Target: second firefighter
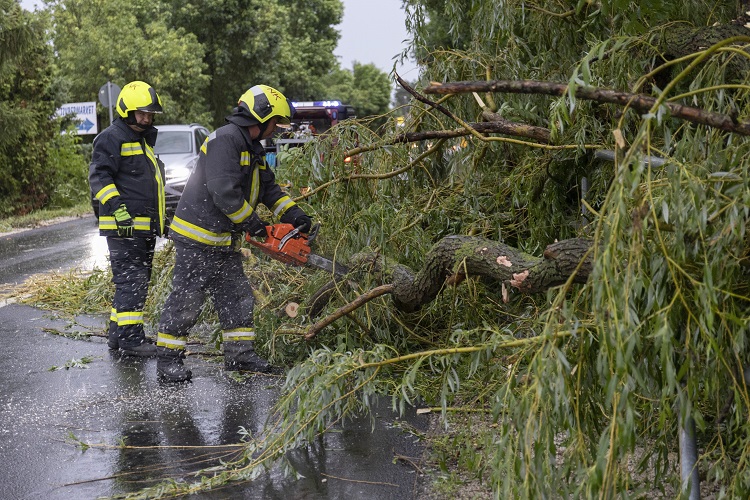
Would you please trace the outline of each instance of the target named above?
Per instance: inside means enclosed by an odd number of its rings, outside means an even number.
[[[282,222],[290,223],[307,233],[312,221],[277,184],[274,173],[266,164],[264,147],[259,140],[271,137],[276,126],[289,124],[293,111],[292,105],[282,93],[265,85],[256,85],[243,94],[224,125],[211,134],[202,145],[197,164],[186,185],[170,228],[170,236],[174,241],[176,253],[172,291],[165,304],[157,334],[157,371],[160,378],[175,382],[191,379],[191,372],[183,363],[188,332],[198,319],[206,294],[210,295],[223,331],[223,349],[226,369],[268,372],[273,367],[254,352],[255,335],[253,317],[254,299],[251,287],[243,269],[239,248],[245,232],[255,237],[265,235],[267,223],[261,220],[254,209],[261,202]]]

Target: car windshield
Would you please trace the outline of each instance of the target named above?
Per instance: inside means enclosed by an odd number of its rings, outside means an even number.
[[[191,147],[192,133],[189,131],[159,131],[154,149],[155,154],[170,154],[191,153]]]

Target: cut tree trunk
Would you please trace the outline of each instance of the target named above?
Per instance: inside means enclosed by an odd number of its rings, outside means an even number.
[[[446,284],[457,284],[468,276],[479,276],[495,280],[510,288],[525,293],[538,293],[571,280],[577,283],[586,283],[592,267],[590,253],[593,243],[589,240],[576,238],[554,243],[546,247],[542,258],[531,256],[505,244],[479,237],[463,236],[450,236],[436,243],[427,255],[422,269],[416,273],[402,265],[395,265],[385,272],[391,276],[393,288],[392,297],[395,305],[400,311],[411,312],[432,301]]]
[[[390,293],[396,308],[404,312],[413,312],[432,301],[446,285],[456,285],[468,276],[488,278],[500,283],[504,291],[514,289],[522,293],[538,293],[570,281],[574,283],[586,283],[592,270],[592,240],[576,238],[553,243],[546,247],[541,258],[528,255],[513,247],[480,237],[464,236],[449,236],[435,244],[426,256],[423,268],[416,273],[404,265],[390,262],[380,254],[363,253],[352,256],[351,263],[361,269],[365,269],[383,284],[361,296],[311,327],[305,335],[306,340],[315,337],[321,329],[376,297]],[[325,295],[326,302],[330,297],[331,287],[323,287],[324,293],[315,293],[312,302],[317,312],[321,310],[321,296]],[[504,300],[508,301],[508,294],[504,293]]]

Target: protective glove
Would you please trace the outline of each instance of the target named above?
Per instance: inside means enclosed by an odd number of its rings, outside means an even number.
[[[312,222],[311,218],[307,215],[303,214],[295,218],[293,225],[295,228],[299,228],[301,233],[309,233],[312,226]]]
[[[133,235],[134,223],[132,218],[128,212],[125,204],[121,204],[113,213],[117,228],[117,232],[120,237],[132,237]]]
[[[266,226],[271,224],[260,219],[258,215],[254,212],[250,217],[239,225],[241,230],[248,233],[250,236],[257,237],[262,237],[267,236]]]

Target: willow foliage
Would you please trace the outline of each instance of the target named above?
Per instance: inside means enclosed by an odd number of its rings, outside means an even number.
[[[520,369],[527,383],[517,386],[512,378],[499,382],[491,401],[501,429],[495,439],[492,483],[497,494],[536,498],[554,493],[590,496],[635,494],[649,487],[628,461],[638,454],[657,458],[656,477],[666,469],[666,451],[675,451],[677,421],[680,411],[695,418],[700,429],[701,465],[709,481],[717,480],[730,497],[747,497],[750,482],[746,468],[748,393],[742,374],[748,363],[745,341],[748,326],[747,221],[750,197],[746,138],[671,119],[660,106],[645,115],[571,98],[557,99],[519,95],[485,96],[507,118],[552,128],[558,144],[578,147],[556,150],[491,146],[472,175],[493,177],[501,171],[509,187],[503,211],[521,211],[527,216],[506,239],[530,250],[581,232],[595,239],[595,271],[586,286],[556,290],[536,317],[541,336],[571,335],[527,354]],[[430,57],[424,80],[536,79],[636,92],[748,119],[747,54],[708,43],[696,44],[690,57],[651,78],[643,77],[664,63],[680,33],[685,37],[715,23],[726,25],[737,15],[736,3],[694,2],[646,7],[634,2],[581,2],[566,13],[563,2],[446,2],[442,14],[427,2],[412,2],[417,47]],[[429,17],[450,20],[447,43],[463,40],[462,50],[429,47]],[[456,96],[446,103],[459,117],[475,117],[479,109],[471,96]],[[581,218],[580,186],[584,177],[591,185],[584,197],[596,213]],[[596,159],[590,149],[617,150],[613,165]],[[649,155],[668,158],[665,167],[651,166]],[[616,145],[614,131],[622,133],[626,144]]]
[[[434,109],[413,101],[404,126],[378,136],[363,123],[341,124],[333,135],[286,154],[279,175],[298,194],[303,187],[314,191],[302,205],[324,223],[318,251],[344,260],[365,248],[417,269],[434,241],[451,234],[473,234],[497,239],[537,256],[553,240],[586,235],[594,240],[594,271],[586,285],[565,284],[541,296],[512,295],[506,304],[498,285],[474,278],[444,292],[418,313],[398,313],[386,299],[376,300],[322,332],[309,346],[289,335],[282,350],[278,336],[302,328],[309,317],[290,321],[265,313],[257,322],[269,356],[297,365],[288,373],[285,395],[267,434],[251,444],[246,461],[189,491],[234,478],[243,478],[351,414],[365,410],[373,394],[388,395],[397,409],[413,403],[489,410],[498,425],[481,436],[484,459],[473,472],[488,482],[498,498],[640,497],[653,489],[679,492],[679,475],[668,454],[676,452],[679,416],[696,420],[704,481],[715,484],[719,497],[746,498],[750,495],[750,399],[743,374],[748,360],[748,234],[750,144],[748,138],[674,119],[661,104],[648,113],[575,99],[572,92],[563,98],[517,94],[453,95],[440,103],[467,122],[480,120],[483,105],[506,119],[552,129],[554,147],[524,142],[483,141],[476,137],[390,146],[389,138],[401,132],[452,129],[458,124]],[[467,0],[406,0],[408,23],[423,73],[419,90],[432,81],[533,79],[641,93],[749,120],[748,54],[709,36],[703,30],[715,24],[728,26],[738,13],[736,2],[682,2]],[[363,153],[355,168],[344,162],[343,150],[379,143],[382,147]],[[375,285],[359,281],[357,290],[338,289],[332,308]],[[302,297],[321,282],[315,279],[293,291]],[[614,162],[598,158],[596,150],[614,150]],[[286,297],[276,294],[270,299],[281,305]],[[659,167],[652,158],[666,158]]]
[[[564,98],[515,94],[453,95],[441,104],[466,121],[480,121],[481,104],[507,119],[552,129],[555,147],[467,138],[414,145],[389,146],[362,155],[360,171],[384,176],[405,166],[431,147],[438,149],[395,178],[335,182],[308,200],[327,224],[326,251],[347,255],[366,246],[417,269],[430,244],[449,234],[481,234],[537,254],[553,240],[585,235],[595,240],[594,272],[586,286],[563,286],[542,297],[514,297],[504,305],[495,286],[477,279],[449,290],[417,315],[397,314],[383,301],[322,336],[321,345],[337,346],[346,362],[330,359],[329,370],[378,353],[388,372],[379,388],[400,404],[419,400],[445,406],[457,403],[491,409],[499,425],[483,446],[490,466],[481,471],[499,498],[639,495],[653,488],[680,490],[676,469],[666,458],[675,450],[680,412],[698,422],[702,472],[728,497],[746,497],[750,488],[747,460],[748,394],[742,372],[749,362],[745,340],[748,327],[747,221],[749,204],[747,138],[673,119],[660,105],[647,114],[575,99],[572,92]],[[713,24],[728,25],[738,12],[734,2],[692,2],[645,7],[637,2],[538,2],[460,1],[406,1],[415,51],[423,65],[422,82],[533,79],[641,93],[711,111],[748,119],[747,55],[700,31]],[[366,402],[367,389],[356,385],[359,378],[343,377],[335,397],[293,390],[322,368],[311,359],[298,366],[288,379],[289,399],[306,412],[353,389]],[[317,160],[326,146],[321,143],[288,175],[298,185],[315,187],[351,173],[334,153],[326,163]],[[443,130],[458,126],[448,116],[415,102],[404,126],[408,130]],[[344,147],[384,141],[360,128],[339,131]],[[682,60],[670,62],[691,37],[706,37]],[[599,159],[595,150],[616,150],[615,162]],[[308,160],[318,162],[312,176],[305,174]],[[656,166],[648,158],[666,157],[666,165]],[[314,433],[326,428],[323,423],[307,426]]]

